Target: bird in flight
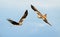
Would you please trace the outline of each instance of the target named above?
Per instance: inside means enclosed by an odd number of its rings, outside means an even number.
[[[28,10],[26,10],[24,14],[20,20],[19,21],[19,22],[14,21],[10,19],[7,19],[11,24],[16,25],[22,25],[23,21],[24,21],[28,14]]]
[[[41,12],[39,12],[32,4],[31,7],[36,13],[39,19],[40,17],[43,21],[51,26],[52,26],[47,20],[47,16],[46,18],[47,14],[43,15],[42,16]]]

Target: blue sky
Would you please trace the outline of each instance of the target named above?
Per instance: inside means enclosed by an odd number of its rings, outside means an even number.
[[[60,37],[60,0],[0,0],[0,37]],[[30,6],[31,4],[35,6],[42,14],[47,14],[47,18],[48,20],[52,25],[52,27],[51,27],[40,19],[38,18],[37,17],[36,13],[32,10]],[[27,17],[23,23],[23,25],[21,26],[15,26],[8,22],[7,19],[10,18],[18,22],[19,20],[23,15],[26,9],[27,11],[28,9],[28,13],[29,13]]]

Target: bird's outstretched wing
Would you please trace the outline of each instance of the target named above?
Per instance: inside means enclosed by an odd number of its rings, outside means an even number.
[[[19,22],[16,22],[10,19],[7,19],[11,24],[16,25],[22,25],[23,20],[25,19],[28,14],[28,13],[27,9],[24,14],[20,20]]]
[[[20,24],[10,19],[7,19],[8,21],[14,25],[18,25]]]
[[[35,12],[36,10],[36,12],[38,16],[42,16],[42,15],[32,4],[31,7]]]
[[[28,10],[26,10],[24,14],[21,19],[20,18],[19,24],[22,24],[24,20],[27,16],[28,14]]]
[[[53,26],[46,20],[48,19],[44,19],[43,21],[51,26]]]

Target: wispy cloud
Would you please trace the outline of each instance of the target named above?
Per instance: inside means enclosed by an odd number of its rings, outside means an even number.
[[[24,0],[0,0],[0,7],[5,8],[16,8],[17,7],[18,8],[27,4],[25,3],[28,1]]]
[[[31,22],[26,23],[32,26],[30,26],[31,28],[29,30],[30,33],[36,33],[40,31],[40,29],[45,27],[46,25],[42,23],[32,22],[34,23]]]
[[[48,0],[50,1],[46,0],[45,1],[41,0],[43,1],[38,1],[32,2],[34,5],[39,6],[43,8],[49,8],[60,7],[60,3],[59,5],[60,1],[60,0]]]
[[[46,0],[45,1],[41,0],[43,1],[37,0],[38,1],[32,0],[0,0],[0,7],[3,7],[1,8],[6,7],[11,7],[9,8],[13,7],[11,8],[16,7],[20,7],[25,5],[34,4],[38,6],[47,8],[56,7],[60,7],[60,3],[59,5],[60,1],[60,0],[48,0],[50,1]]]

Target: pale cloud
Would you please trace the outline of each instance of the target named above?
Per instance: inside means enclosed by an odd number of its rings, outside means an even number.
[[[0,0],[0,7],[4,8],[2,7],[6,7],[10,8],[8,7],[12,8],[15,7],[20,8],[21,6],[35,4],[33,5],[39,6],[43,8],[49,8],[56,7],[60,7],[60,3],[59,5],[60,1],[60,0],[36,0],[38,1],[34,0]]]
[[[31,34],[32,33],[36,33],[40,31],[40,29],[44,29],[42,28],[46,27],[46,25],[42,23],[32,22],[34,23],[30,22],[28,22],[26,23],[32,26],[30,27],[33,27],[29,30]],[[32,23],[33,24],[31,24],[31,23]]]
[[[25,3],[25,6],[27,1],[25,0],[26,1],[20,0],[21,1],[17,0],[0,0],[0,7],[5,8],[5,7],[8,8],[16,8],[17,7],[18,8],[22,6],[24,6]]]
[[[33,22],[27,22],[27,24],[28,24],[32,23],[33,25],[32,26],[38,27],[38,28],[46,26],[44,23],[39,23],[35,22],[31,23]]]
[[[60,7],[60,3],[59,5],[60,1],[60,0],[43,0],[45,1],[41,0],[43,1],[37,1],[33,2],[34,5],[39,6],[43,8],[49,8]]]

